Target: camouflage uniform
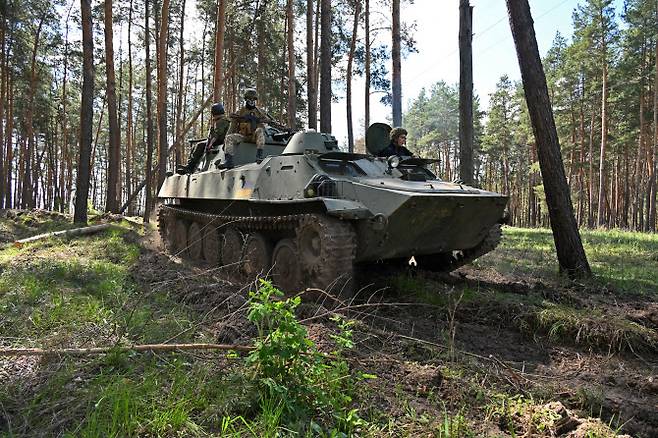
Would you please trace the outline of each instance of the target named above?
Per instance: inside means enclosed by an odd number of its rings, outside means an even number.
[[[271,121],[270,117],[259,109],[255,107],[251,109],[245,106],[232,117],[229,133],[226,137],[224,148],[226,154],[234,155],[235,148],[239,143],[244,141],[256,144],[257,149],[263,149],[265,142],[265,127],[264,122]],[[253,123],[248,119],[253,119]]]
[[[230,126],[230,121],[227,116],[222,114],[222,115],[213,117],[213,122],[214,122],[209,131],[206,147],[208,150],[220,145],[225,142],[225,138]]]
[[[211,109],[213,120],[213,124],[209,131],[208,137],[206,141],[200,141],[196,143],[188,158],[187,164],[183,166],[178,166],[176,171],[180,174],[186,174],[194,172],[205,152],[210,150],[214,147],[223,143],[230,124],[230,120],[226,117],[224,108],[221,103],[214,103]]]

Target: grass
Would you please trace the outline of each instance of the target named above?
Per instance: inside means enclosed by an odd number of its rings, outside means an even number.
[[[583,244],[595,277],[593,286],[600,288],[611,289],[616,293],[638,295],[653,299],[658,298],[658,234],[653,234],[616,230],[581,230]],[[529,229],[506,227],[504,231],[504,237],[499,249],[477,262],[479,266],[487,266],[503,274],[510,274],[560,282],[565,280],[559,277],[553,239],[551,231],[546,229]]]
[[[9,417],[5,434],[21,436],[34,433],[89,437],[124,436],[166,436],[183,432],[187,436],[197,435],[205,428],[220,428],[224,416],[245,410],[255,402],[249,388],[232,369],[218,370],[215,363],[181,354],[171,354],[164,357],[148,354],[117,353],[98,358],[37,360],[0,387],[0,404]],[[138,260],[140,248],[124,239],[125,231],[114,230],[96,236],[70,240],[49,239],[26,245],[22,248],[6,248],[0,252],[0,341],[4,346],[86,346],[162,342],[186,330],[177,340],[183,342],[206,336],[202,329],[193,326],[199,316],[164,292],[152,291],[147,297],[131,277],[131,268]],[[5,428],[0,421],[0,436]]]
[[[353,372],[340,357],[327,364],[306,342],[307,332],[295,324],[294,315],[283,312],[282,320],[297,331],[294,337],[260,327],[262,344],[271,349],[273,340],[285,343],[274,347],[303,351],[290,354],[300,374],[306,373],[296,396],[299,404],[317,397],[304,415],[294,418],[291,407],[294,397],[276,398],[295,377],[285,374],[294,367],[259,359],[253,364],[216,354],[169,353],[163,354],[114,352],[100,357],[21,359],[13,369],[8,361],[0,358],[0,377],[10,376],[0,386],[0,436],[130,437],[137,436],[320,436],[434,436],[447,438],[481,436],[489,432],[482,424],[505,424],[503,431],[513,437],[552,429],[556,415],[545,407],[554,393],[543,387],[519,391],[469,359],[423,346],[417,360],[440,364],[441,386],[410,392],[401,385],[395,400],[402,408],[396,415],[378,405],[368,405],[377,385],[391,384],[382,378],[365,380],[354,377],[368,369]],[[52,347],[124,345],[163,342],[173,337],[180,342],[216,339],[209,323],[203,323],[204,315],[175,297],[175,293],[166,287],[144,290],[133,277],[134,264],[139,263],[141,250],[124,230],[116,230],[72,240],[48,239],[23,246],[0,249],[0,345]],[[495,320],[534,336],[540,334],[553,343],[577,343],[623,350],[625,345],[655,347],[656,332],[622,316],[551,300],[535,292],[523,295],[498,289],[441,285],[418,277],[400,276],[394,279],[394,289],[436,306],[449,329],[443,334],[451,346],[461,318]],[[599,283],[620,296],[656,297],[658,241],[652,236],[618,232],[587,232],[584,239]],[[478,261],[479,267],[517,276],[546,279],[561,284],[548,231],[507,228],[501,249]],[[0,219],[0,229],[22,236],[69,226],[55,218],[23,217],[10,226]],[[349,321],[336,320],[322,330],[340,328],[341,335],[328,337],[346,349],[352,344]],[[589,436],[604,437],[611,436],[611,427],[595,422]],[[596,400],[593,390],[583,390],[581,404],[594,407]],[[314,403],[322,413],[314,415],[310,407]],[[272,308],[263,320],[272,321]],[[267,375],[264,366],[270,364],[272,371]]]

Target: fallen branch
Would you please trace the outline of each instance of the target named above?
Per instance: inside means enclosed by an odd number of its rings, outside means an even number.
[[[106,230],[113,226],[113,224],[109,224],[105,224],[95,225],[91,226],[67,230],[53,232],[41,234],[23,239],[17,240],[12,244],[16,247],[22,247],[25,243],[29,243],[51,237],[74,237],[91,234]]]
[[[255,347],[240,345],[216,344],[147,344],[143,345],[104,347],[80,348],[56,348],[52,349],[32,348],[4,348],[0,349],[0,356],[57,356],[62,355],[81,356],[88,355],[105,354],[113,352],[126,352],[130,351],[145,352],[143,351],[154,352],[188,350],[231,350],[235,351],[248,352],[252,351]]]

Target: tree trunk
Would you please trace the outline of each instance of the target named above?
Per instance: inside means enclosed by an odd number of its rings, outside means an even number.
[[[588,175],[588,199],[589,203],[588,210],[588,227],[593,229],[594,223],[594,207],[595,203],[594,194],[594,162],[593,150],[594,134],[594,125],[595,115],[593,109],[592,112],[590,122],[589,142],[588,155],[589,159],[588,166],[589,164]]]
[[[461,0],[459,8],[460,12],[459,44],[460,56],[460,83],[459,87],[460,95],[459,105],[460,113],[459,127],[460,145],[460,179],[468,185],[473,185],[473,87],[472,64],[472,8],[469,3],[469,0]]]
[[[296,92],[295,62],[294,41],[294,13],[293,9],[294,5],[293,0],[287,0],[286,16],[287,18],[287,42],[288,64],[288,80],[287,123],[290,128],[294,130],[296,129],[296,103],[297,99]]]
[[[354,15],[353,30],[348,58],[346,76],[346,107],[347,119],[348,141],[348,151],[353,154],[354,151],[354,139],[352,113],[352,71],[354,55],[356,47],[360,11],[361,5],[360,0],[354,0]]]
[[[365,17],[365,29],[364,33],[365,45],[365,60],[364,79],[365,83],[364,98],[365,102],[364,109],[364,132],[367,132],[370,124],[370,91],[371,69],[371,50],[370,27],[370,22],[369,18],[370,12],[370,0],[365,0],[365,9],[364,13]]]
[[[213,99],[214,102],[220,102],[222,98],[223,76],[223,58],[225,34],[226,4],[226,0],[217,0],[217,14],[215,38],[214,76]]]
[[[658,163],[657,165],[658,153],[658,41],[654,41],[654,48],[655,53],[654,60],[654,69],[655,75],[653,91],[654,91],[653,100],[653,126],[654,130],[653,137],[653,145],[651,153],[652,161],[650,170],[649,189],[649,217],[648,230],[652,232],[656,232],[657,200],[657,179]],[[656,2],[656,6],[655,17],[657,23],[658,21],[658,2]]]
[[[76,193],[74,223],[87,223],[87,204],[89,191],[90,169],[90,160],[92,137],[94,76],[93,65],[93,41],[91,11],[91,0],[81,0],[81,11],[83,51],[83,78],[80,123],[80,151],[76,185]]]
[[[599,201],[597,215],[597,226],[602,227],[605,223],[605,202],[606,198],[605,187],[605,156],[607,144],[607,118],[608,82],[607,48],[604,41],[602,50],[603,54],[602,59],[602,87],[601,110],[601,139],[599,163]],[[605,30],[603,32],[605,41]]]
[[[43,15],[39,21],[35,34],[34,42],[31,59],[30,77],[29,86],[27,111],[26,112],[26,131],[27,143],[24,150],[24,158],[25,168],[22,174],[23,177],[21,205],[25,208],[34,208],[36,205],[36,192],[33,192],[32,179],[32,163],[35,153],[35,139],[33,123],[34,109],[34,97],[36,92],[37,82],[37,55],[40,37],[44,20]]]
[[[130,0],[129,4],[128,25],[128,95],[126,121],[126,145],[125,174],[126,194],[130,194],[132,187],[132,163],[134,159],[133,144],[133,76],[132,53],[132,43],[131,36],[132,24],[133,2],[134,1]],[[128,212],[129,216],[134,214],[134,209],[130,208]]]
[[[117,213],[120,193],[119,189],[120,155],[120,135],[117,112],[116,81],[114,68],[113,35],[113,27],[112,0],[104,0],[104,26],[106,61],[106,88],[108,107],[108,119],[109,127],[108,150],[107,185],[106,205],[105,210],[111,212]]]
[[[507,0],[509,19],[516,47],[528,109],[538,149],[539,162],[543,178],[547,204],[549,208],[550,223],[554,237],[560,269],[572,278],[591,277],[591,271],[584,250],[573,212],[569,188],[567,184],[560,148],[545,77],[538,49],[528,0]]]
[[[169,20],[169,0],[163,0],[160,19],[157,50],[158,54],[157,58],[158,66],[157,70],[158,80],[157,106],[158,128],[158,148],[159,152],[158,159],[158,188],[162,185],[166,177],[168,149],[167,144],[167,109],[166,105],[167,93],[167,47]]]
[[[0,188],[0,209],[6,207],[4,203],[6,187],[4,187],[6,165],[5,164],[5,147],[4,124],[5,111],[6,79],[7,72],[4,67],[5,63],[5,52],[6,30],[6,14],[3,14],[3,19],[2,26],[0,26],[0,185],[3,185]]]
[[[149,12],[149,6],[150,0],[145,0],[145,64],[146,76],[145,80],[146,104],[146,153],[145,176],[145,200],[144,221],[149,223],[151,214],[154,208],[153,191],[153,175],[152,171],[153,165],[153,154],[154,134],[152,112],[152,72],[150,58],[150,35]]]
[[[307,74],[307,89],[308,111],[308,129],[317,129],[317,98],[315,78],[314,33],[314,0],[306,0],[306,52]]]
[[[7,77],[7,106],[6,147],[6,179],[5,208],[11,208],[15,202],[15,198],[12,191],[13,179],[12,175],[13,169],[13,142],[12,138],[13,126],[13,116],[14,90],[13,81],[10,81],[7,62],[7,58],[5,61],[5,70]]]
[[[321,36],[320,59],[321,72],[320,95],[320,129],[322,132],[331,133],[332,129],[331,111],[332,89],[332,80],[331,76],[332,60],[332,46],[331,11],[331,0],[321,0]]]
[[[401,92],[401,45],[400,22],[400,0],[392,0],[392,82],[392,122],[394,126],[402,126],[402,112],[401,103],[402,99]]]
[[[183,105],[184,97],[185,93],[184,88],[184,76],[185,56],[184,45],[185,37],[184,30],[185,14],[184,10],[186,1],[182,0],[181,5],[181,15],[179,41],[179,58],[178,81],[178,94],[176,99],[175,120],[175,138],[178,145],[174,152],[175,154],[175,162],[176,166],[182,163],[183,157],[182,159],[183,151],[182,142],[178,142],[179,137],[181,134],[181,129]]]

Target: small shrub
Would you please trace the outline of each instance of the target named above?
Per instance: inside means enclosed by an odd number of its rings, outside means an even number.
[[[271,407],[267,411],[278,415],[268,417],[288,423],[308,423],[310,418],[319,416],[322,422],[335,424],[343,432],[350,432],[363,423],[356,411],[349,409],[355,384],[347,363],[341,355],[343,350],[352,347],[350,323],[337,319],[340,333],[333,337],[338,347],[331,356],[323,355],[308,337],[305,327],[297,321],[294,312],[301,301],[299,297],[282,299],[283,294],[266,281],[261,280],[259,289],[251,294],[252,301],[248,317],[256,326],[258,333],[254,351],[247,356],[247,363],[253,372],[262,398],[261,406]],[[268,429],[271,430],[272,422],[268,421]]]

